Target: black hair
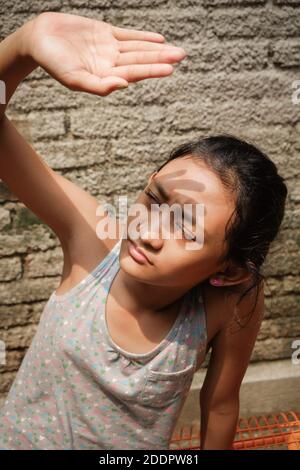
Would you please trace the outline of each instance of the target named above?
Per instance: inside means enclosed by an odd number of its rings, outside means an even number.
[[[236,193],[236,202],[235,209],[226,226],[225,237],[228,248],[225,254],[221,257],[220,261],[232,261],[235,265],[247,269],[251,274],[252,284],[242,294],[238,301],[238,304],[251,289],[256,288],[256,298],[253,310],[256,306],[259,290],[264,277],[261,273],[261,267],[265,260],[271,243],[277,235],[284,216],[287,188],[284,178],[278,174],[277,168],[273,161],[253,144],[229,134],[221,134],[202,138],[184,143],[171,150],[169,158],[158,168],[157,172],[173,159],[189,155],[205,162],[220,178],[224,185]]]

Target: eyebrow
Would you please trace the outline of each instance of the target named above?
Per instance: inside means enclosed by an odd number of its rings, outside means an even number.
[[[154,185],[155,185],[162,198],[168,201],[170,200],[170,196],[166,191],[162,185],[157,181],[154,181]],[[194,211],[192,211],[192,217],[190,217],[189,213],[185,213],[183,217],[187,220],[192,220],[193,223],[196,223]],[[185,202],[190,203],[188,204],[193,204],[191,201],[185,200]],[[177,202],[177,198],[174,198],[175,202]],[[183,204],[178,201],[181,206]]]

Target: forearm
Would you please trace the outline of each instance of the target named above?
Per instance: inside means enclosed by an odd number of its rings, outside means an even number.
[[[33,20],[24,24],[24,25],[4,39],[0,44],[0,80],[4,83],[5,93],[5,104],[0,103],[0,120],[5,112],[7,106],[14,92],[21,81],[37,67],[37,65],[28,52],[32,25]]]
[[[236,432],[239,415],[239,403],[237,403],[233,408],[226,410],[206,410],[204,405],[201,406],[201,421],[200,444],[200,450],[214,450],[232,449],[232,446]]]

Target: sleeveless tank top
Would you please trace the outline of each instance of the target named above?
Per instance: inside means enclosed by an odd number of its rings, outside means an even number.
[[[119,255],[122,239],[120,239],[102,261],[80,282],[64,294],[57,295],[55,290],[45,305],[35,334],[18,371],[0,413],[0,449],[53,450],[89,449],[93,450],[128,449],[168,449],[176,423],[192,382],[194,373],[205,358],[207,337],[205,316],[200,285],[196,286],[184,294],[179,313],[173,325],[164,339],[152,351],[142,354],[130,353],[118,346],[110,337],[105,316],[105,306],[111,284],[119,269]]]

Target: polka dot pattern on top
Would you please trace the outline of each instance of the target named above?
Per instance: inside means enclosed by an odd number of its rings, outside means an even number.
[[[105,307],[110,287],[119,269],[120,239],[106,256],[86,278],[64,294],[58,295],[54,291],[43,309],[37,330],[23,360],[3,406],[0,410],[0,449],[31,450],[57,450],[168,449],[175,425],[191,385],[196,366],[204,361],[207,340],[206,321],[200,285],[194,287],[183,296],[179,314],[167,335],[154,349],[144,355],[127,352],[114,343],[108,332],[105,316]]]

